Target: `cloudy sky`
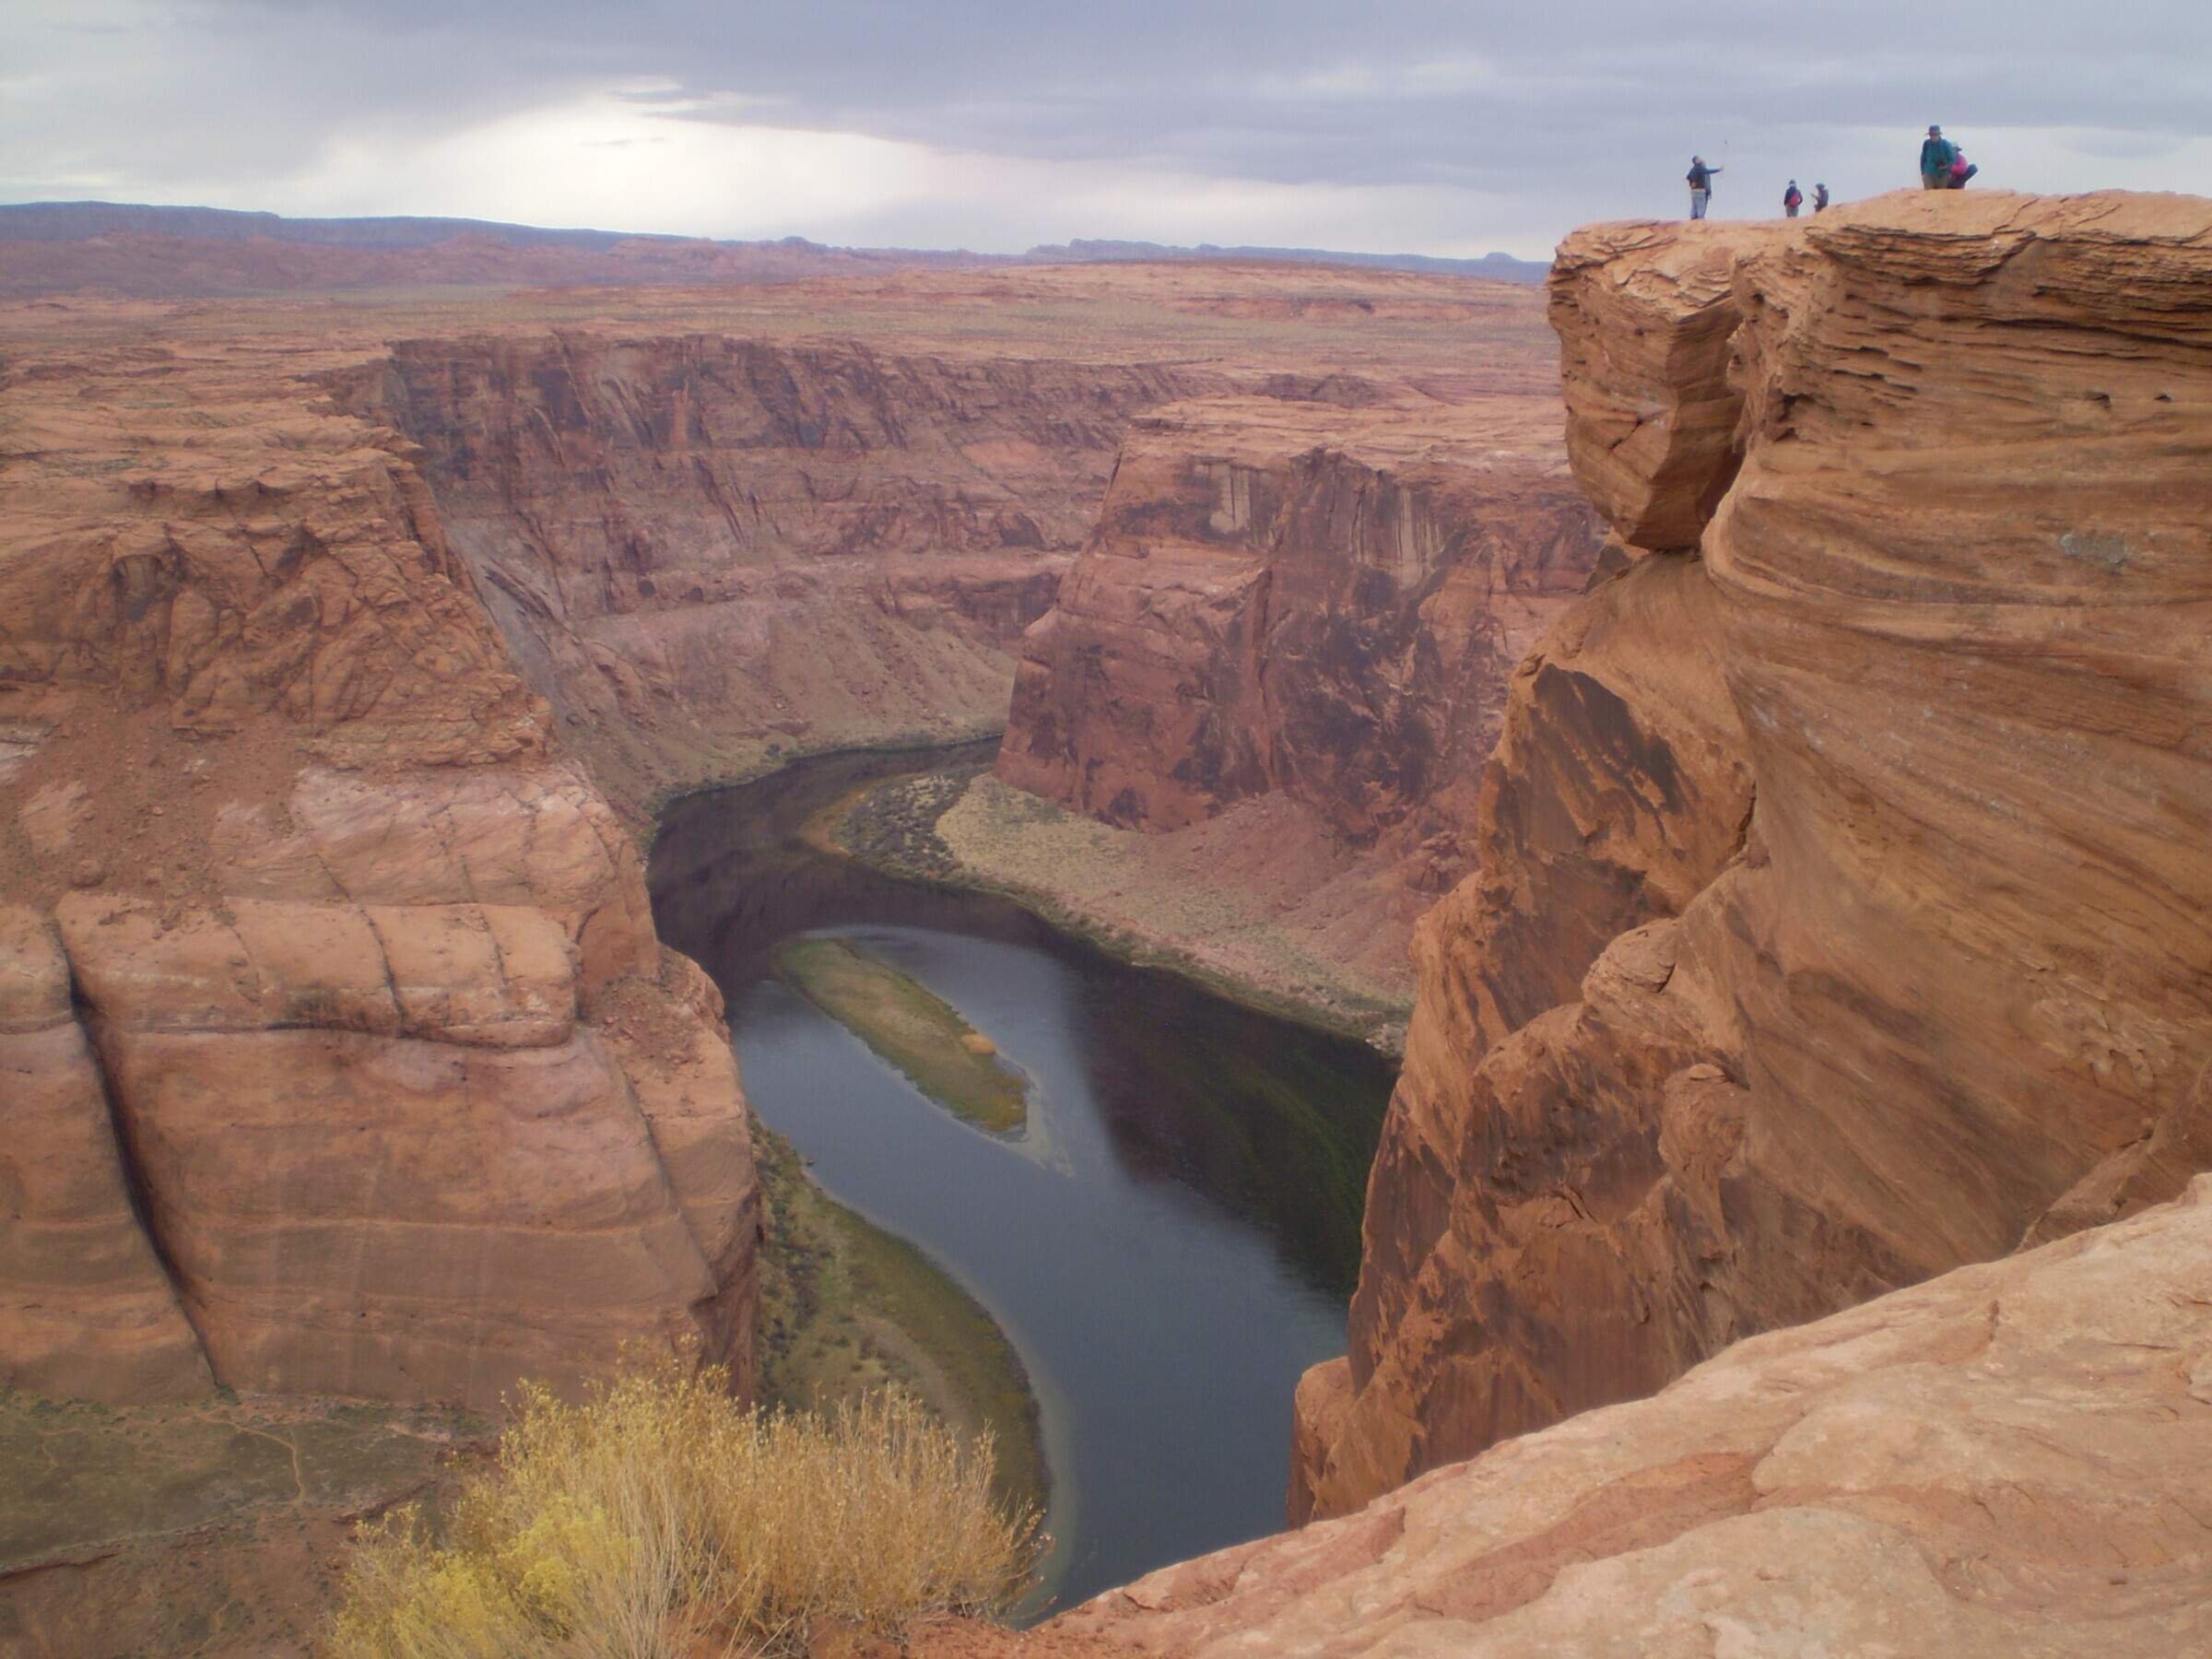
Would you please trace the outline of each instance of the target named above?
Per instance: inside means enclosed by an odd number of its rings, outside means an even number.
[[[2212,190],[2212,4],[2200,0],[1716,0],[1696,6],[1622,0],[0,0],[0,200],[93,198],[269,209],[291,215],[430,214],[640,230],[1012,251],[1079,235],[1538,256],[1577,221],[1681,210],[1681,176],[1693,148],[1726,167],[1715,196],[1719,217],[1768,213],[1790,176],[1848,198],[1912,182],[1919,131],[1941,120],[1995,186]]]

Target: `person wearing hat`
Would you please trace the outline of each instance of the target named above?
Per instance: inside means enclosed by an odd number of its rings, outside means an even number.
[[[1930,124],[1922,149],[1920,159],[1920,170],[1924,190],[1940,190],[1951,188],[1951,170],[1957,155],[1956,147],[1943,136],[1940,124]]]
[[[1813,211],[1817,215],[1823,211],[1830,205],[1830,197],[1829,190],[1824,182],[1817,182],[1812,201]]]

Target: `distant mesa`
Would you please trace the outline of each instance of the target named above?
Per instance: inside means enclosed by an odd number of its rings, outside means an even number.
[[[1146,242],[1082,240],[1012,256],[950,250],[832,247],[797,237],[746,241],[592,229],[547,228],[465,218],[407,217],[301,218],[254,211],[96,202],[0,203],[0,298],[88,290],[135,297],[178,297],[418,285],[617,286],[780,282],[912,268],[952,269],[1150,261],[1262,261],[1346,265],[1537,283],[1548,267],[1495,253],[1479,260],[1249,247],[1179,247]]]
[[[1092,263],[1164,261],[1253,261],[1347,265],[1440,275],[1467,276],[1533,284],[1543,282],[1549,269],[1548,262],[1524,261],[1499,251],[1473,260],[1407,253],[1366,253],[1286,247],[1196,245],[1176,246],[1153,242],[1078,239],[1065,244],[1034,246],[1023,258],[1031,263]]]

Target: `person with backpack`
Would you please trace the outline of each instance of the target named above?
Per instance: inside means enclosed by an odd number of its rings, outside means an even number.
[[[1954,159],[1949,171],[1948,187],[1952,189],[1963,189],[1968,181],[1978,173],[1978,166],[1970,164],[1965,158],[1962,148],[1955,148]]]
[[[1829,190],[1824,182],[1817,182],[1813,201],[1813,210],[1817,216],[1830,205],[1830,198]]]
[[[1790,218],[1797,218],[1804,197],[1796,182],[1793,178],[1789,182],[1783,200],[1785,216]]]
[[[1700,156],[1693,155],[1691,165],[1687,175],[1690,199],[1690,216],[1693,220],[1703,220],[1706,217],[1712,193],[1712,177],[1724,169],[1707,165]]]
[[[1957,157],[1957,147],[1943,136],[1940,124],[1930,124],[1922,149],[1920,159],[1920,170],[1924,190],[1949,189],[1951,170]]]

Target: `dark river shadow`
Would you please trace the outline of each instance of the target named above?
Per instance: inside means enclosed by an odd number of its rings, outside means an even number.
[[[760,782],[679,802],[664,818],[650,866],[661,936],[702,963],[724,988],[748,1095],[762,1117],[798,1146],[830,1194],[927,1251],[997,1317],[1027,1364],[1038,1394],[1053,1484],[1051,1581],[1065,1606],[1166,1563],[1281,1528],[1293,1385],[1304,1367],[1343,1350],[1346,1305],[1357,1274],[1363,1186],[1394,1074],[1391,1062],[1361,1046],[1240,1007],[1172,975],[1126,967],[1006,902],[877,875],[796,839],[806,819],[866,779],[989,755],[987,746],[932,757],[865,755],[807,760]],[[809,931],[852,936],[960,1008],[1035,1084],[1028,1132],[1011,1142],[979,1133],[944,1112],[769,972],[777,944]]]

